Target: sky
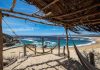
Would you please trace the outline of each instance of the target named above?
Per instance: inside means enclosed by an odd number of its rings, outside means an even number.
[[[4,33],[11,35],[13,35],[15,34],[11,31],[13,31],[18,35],[26,35],[30,36],[35,35],[41,36],[42,35],[46,36],[47,35],[65,35],[65,31],[63,27],[56,26],[52,26],[40,24],[39,23],[31,22],[29,21],[16,18],[7,17],[3,17],[2,26],[3,30],[3,34]],[[17,3],[14,9],[14,11],[22,12],[29,13],[31,14],[36,12],[37,11],[39,10],[34,6],[33,5],[29,5],[23,1],[21,0],[17,0]],[[0,8],[3,8],[10,9],[11,5],[13,0],[0,0]],[[85,31],[84,34],[88,34],[90,33]],[[40,21],[42,21],[34,18],[33,19],[32,17],[33,21],[34,19]],[[74,34],[72,31],[71,34]]]

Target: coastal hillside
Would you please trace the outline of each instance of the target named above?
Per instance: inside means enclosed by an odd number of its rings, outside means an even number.
[[[3,45],[7,47],[14,45],[15,45],[14,39],[15,38],[7,34],[3,34]]]

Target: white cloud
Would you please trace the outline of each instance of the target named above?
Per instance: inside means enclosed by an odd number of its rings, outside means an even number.
[[[59,30],[55,28],[51,29],[55,31],[55,30]]]
[[[31,28],[26,27],[24,28],[12,28],[13,31],[31,31],[39,29],[39,28],[34,27],[36,28],[29,27]],[[7,28],[5,29],[3,30],[5,31],[11,31],[11,29]]]

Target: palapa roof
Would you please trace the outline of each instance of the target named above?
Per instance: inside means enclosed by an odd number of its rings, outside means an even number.
[[[37,13],[44,13],[44,15],[42,14],[43,15],[39,15],[41,16],[45,19],[51,22],[53,22],[57,24],[58,25],[63,25],[63,26],[68,28],[73,31],[77,31],[81,28],[80,27],[88,31],[92,31],[96,32],[100,31],[100,0],[24,0],[29,4],[34,5],[41,10],[37,11]]]
[[[3,14],[4,15],[9,17],[9,16],[11,17],[18,18],[31,21],[34,22],[40,23],[42,24],[54,25],[61,26],[65,27],[65,28],[75,32],[77,32],[81,29],[88,30],[86,31],[100,32],[100,0],[22,0],[24,1],[28,4],[30,4],[36,6],[39,10],[35,13],[31,14],[27,14],[23,12],[20,12],[14,11],[14,8],[16,4],[16,0],[13,0],[12,6],[11,6],[10,10],[8,9],[4,9],[0,8],[0,10],[4,11]],[[22,15],[36,18],[44,20],[49,21],[46,23],[39,21],[28,18],[21,16],[16,16],[16,14],[18,14]],[[52,23],[48,23],[50,22],[54,22],[51,24]],[[13,14],[9,14],[9,12],[11,13]]]

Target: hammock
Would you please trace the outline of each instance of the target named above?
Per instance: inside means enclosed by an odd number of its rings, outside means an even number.
[[[76,46],[73,40],[72,40],[74,47],[74,48],[79,59],[85,69],[86,70],[95,70],[97,69],[93,66],[85,59]],[[71,38],[72,38],[70,34],[69,34]]]

